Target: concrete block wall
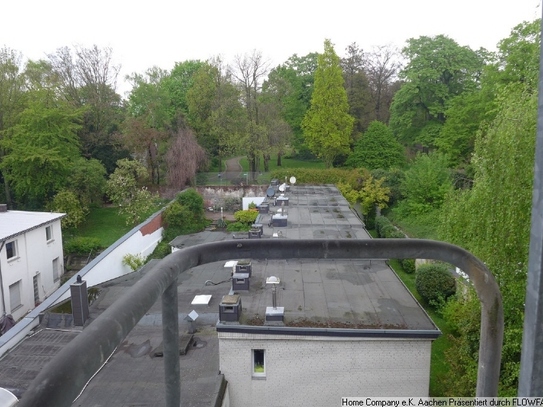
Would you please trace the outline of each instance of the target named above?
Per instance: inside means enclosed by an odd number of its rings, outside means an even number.
[[[423,397],[428,395],[430,374],[431,340],[423,340],[312,337],[306,336],[286,336],[219,333],[220,369],[229,384],[230,404],[240,407],[249,406],[272,406],[279,407],[307,405],[339,405],[342,396],[378,396],[397,397],[418,396]],[[265,349],[265,378],[252,377],[252,349]]]

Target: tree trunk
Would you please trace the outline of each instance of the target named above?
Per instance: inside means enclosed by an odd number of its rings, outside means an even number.
[[[265,154],[267,153],[263,154],[264,168],[264,172],[269,172],[269,168],[270,154]]]
[[[9,209],[13,209],[11,206],[12,202],[11,201],[11,197],[10,193],[9,184],[5,177],[3,177],[5,193],[6,202],[5,202],[8,206]]]
[[[282,156],[281,152],[278,152],[277,157],[277,163],[276,163],[278,167],[282,166]]]

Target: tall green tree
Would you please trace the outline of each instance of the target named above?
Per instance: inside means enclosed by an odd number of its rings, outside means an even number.
[[[168,171],[163,167],[164,159],[170,140],[175,132],[176,124],[175,110],[172,106],[171,93],[167,86],[169,75],[167,71],[157,67],[151,67],[143,74],[134,74],[128,77],[133,86],[127,101],[127,116],[123,124],[121,136],[122,144],[128,151],[146,163],[152,183],[160,184],[162,175]]]
[[[493,121],[498,111],[497,105],[504,87],[519,86],[523,89],[531,89],[534,93],[537,88],[537,80],[539,73],[540,41],[540,19],[530,22],[525,22],[514,27],[509,36],[498,43],[498,51],[494,53],[479,51],[480,55],[486,62],[480,81],[480,87],[464,92],[450,100],[445,114],[447,119],[435,143],[436,147],[449,156],[451,165],[469,168],[475,143],[476,135],[480,127]]]
[[[370,95],[369,82],[364,67],[364,52],[356,43],[352,43],[346,49],[346,56],[340,60],[342,66],[349,107],[349,113],[354,119],[352,139],[356,140],[361,133],[366,130],[372,118],[371,93]]]
[[[311,105],[302,122],[303,135],[311,151],[323,159],[328,167],[332,167],[335,158],[340,155],[349,153],[350,141],[354,120],[348,113],[349,109],[339,57],[337,55],[330,40],[326,39],[324,43],[324,53],[319,55],[317,69],[315,73],[315,85],[311,100]]]
[[[198,143],[204,148],[211,159],[216,159],[215,163],[222,172],[222,161],[224,157],[235,152],[239,149],[239,142],[246,126],[246,113],[240,101],[240,91],[233,83],[230,73],[222,66],[222,62],[218,57],[199,67],[193,78],[193,84],[186,94],[188,110],[187,120],[188,124],[194,131]]]
[[[102,48],[94,45],[90,47],[75,46],[71,48],[67,47],[60,48],[54,53],[47,55],[47,64],[41,64],[41,68],[45,70],[41,79],[45,81],[40,87],[44,87],[49,83],[53,83],[57,88],[58,93],[75,108],[84,110],[82,125],[78,133],[80,138],[82,153],[85,157],[98,159],[112,172],[116,162],[125,152],[121,151],[114,135],[118,130],[124,114],[120,96],[116,90],[120,66],[114,61],[112,48]],[[52,72],[47,72],[47,65]]]
[[[396,136],[403,142],[409,145],[420,144],[425,147],[433,147],[442,127],[446,120],[446,111],[450,100],[466,91],[472,90],[476,87],[484,65],[484,60],[478,53],[465,46],[460,46],[453,40],[443,35],[432,37],[423,36],[416,39],[409,39],[402,51],[404,57],[408,62],[399,75],[404,83],[395,95],[391,108],[390,126]]]
[[[301,124],[306,113],[309,108],[314,87],[314,76],[317,65],[318,53],[311,53],[304,56],[300,57],[295,54],[289,58],[286,62],[272,69],[263,85],[263,93],[266,95],[272,95],[280,104],[280,115],[287,122],[291,129],[292,133],[292,144],[299,155],[303,156],[310,155],[309,151],[304,139]]]
[[[54,96],[47,89],[40,92],[35,92],[30,96],[28,105],[20,115],[18,123],[10,129],[9,135],[1,143],[7,152],[0,165],[7,180],[11,184],[19,202],[24,206],[30,208],[43,208],[46,201],[64,186],[72,168],[72,164],[80,155],[80,146],[77,134],[81,126],[83,112],[74,108],[65,102],[55,100]]]
[[[188,60],[181,62],[176,62],[174,67],[170,72],[168,76],[164,78],[164,86],[167,90],[171,104],[170,111],[170,116],[175,124],[176,124],[178,115],[187,115],[189,111],[187,96],[188,93],[194,84],[195,78],[195,74],[207,63],[197,60]]]
[[[498,80],[501,84],[520,83],[524,84],[530,89],[535,89],[537,85],[539,77],[539,73],[541,37],[541,18],[533,21],[520,23],[512,29],[510,35],[498,43],[498,49],[496,62],[493,66]]]
[[[466,167],[470,162],[474,147],[477,132],[484,121],[489,120],[494,113],[492,101],[485,97],[485,93],[478,89],[473,91],[465,92],[455,97],[449,102],[449,106],[445,112],[447,119],[435,140],[434,144],[441,152],[447,156],[451,167]]]
[[[475,172],[473,188],[469,190],[456,190],[448,196],[443,206],[439,232],[440,238],[463,247],[470,251],[484,262],[496,277],[502,293],[505,328],[500,383],[500,396],[515,396],[518,384],[525,290],[530,234],[532,193],[536,127],[537,96],[532,89],[519,89],[516,83],[502,91],[499,97],[497,114],[493,122],[482,130],[477,138],[472,162]],[[467,375],[477,364],[478,335],[473,335],[470,326],[478,327],[480,315],[469,310],[474,306],[459,298],[450,314],[458,319],[462,316],[471,314],[476,319],[459,324],[455,332],[457,345],[449,351],[448,359],[452,361],[457,360],[462,362],[452,364],[454,377],[463,378],[471,377],[471,381],[460,380],[452,390],[456,395],[473,394],[475,383],[472,375]],[[475,349],[470,354],[460,353],[466,349]],[[449,385],[454,386],[453,379]]]
[[[379,169],[388,169],[394,167],[399,167],[405,164],[405,160],[404,149],[394,136],[388,126],[378,121],[373,121],[368,128],[355,143],[354,150],[349,156],[346,162],[346,166],[353,167],[362,167],[370,170]]]
[[[428,154],[419,153],[406,172],[401,186],[402,194],[406,197],[400,204],[397,209],[402,215],[411,215],[415,216],[426,213],[440,208],[444,201],[447,194],[452,187],[452,180],[446,156],[438,152],[432,152]]]
[[[24,109],[24,84],[23,67],[21,54],[14,50],[5,47],[0,49],[0,141],[6,136],[6,132],[17,123],[18,114]],[[5,175],[4,171],[0,166],[0,184],[3,184],[3,195],[6,203],[11,206],[11,194],[8,180]],[[8,153],[7,147],[0,145],[0,164],[3,160],[3,157]]]

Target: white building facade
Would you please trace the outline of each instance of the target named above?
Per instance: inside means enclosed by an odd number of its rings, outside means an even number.
[[[431,347],[433,338],[414,335],[410,338],[387,335],[386,330],[376,336],[347,337],[338,332],[337,336],[326,336],[301,334],[286,335],[239,333],[221,331],[219,326],[220,370],[228,381],[230,404],[241,407],[258,406],[329,406],[340,405],[341,397],[386,396],[391,397],[428,396],[429,390]]]
[[[64,214],[56,213],[20,211],[8,211],[5,205],[0,205],[0,315],[9,314],[17,321],[56,290],[60,286],[60,282],[64,269],[61,221]]]

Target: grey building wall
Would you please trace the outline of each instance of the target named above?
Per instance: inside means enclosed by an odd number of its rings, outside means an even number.
[[[268,406],[281,407],[305,405],[310,406],[340,405],[341,397],[384,396],[391,397],[428,396],[430,373],[431,341],[426,339],[416,340],[392,339],[340,338],[300,336],[260,335],[226,333],[219,332],[220,369],[228,382],[230,404],[239,407]],[[265,377],[253,377],[252,349],[265,349]]]

